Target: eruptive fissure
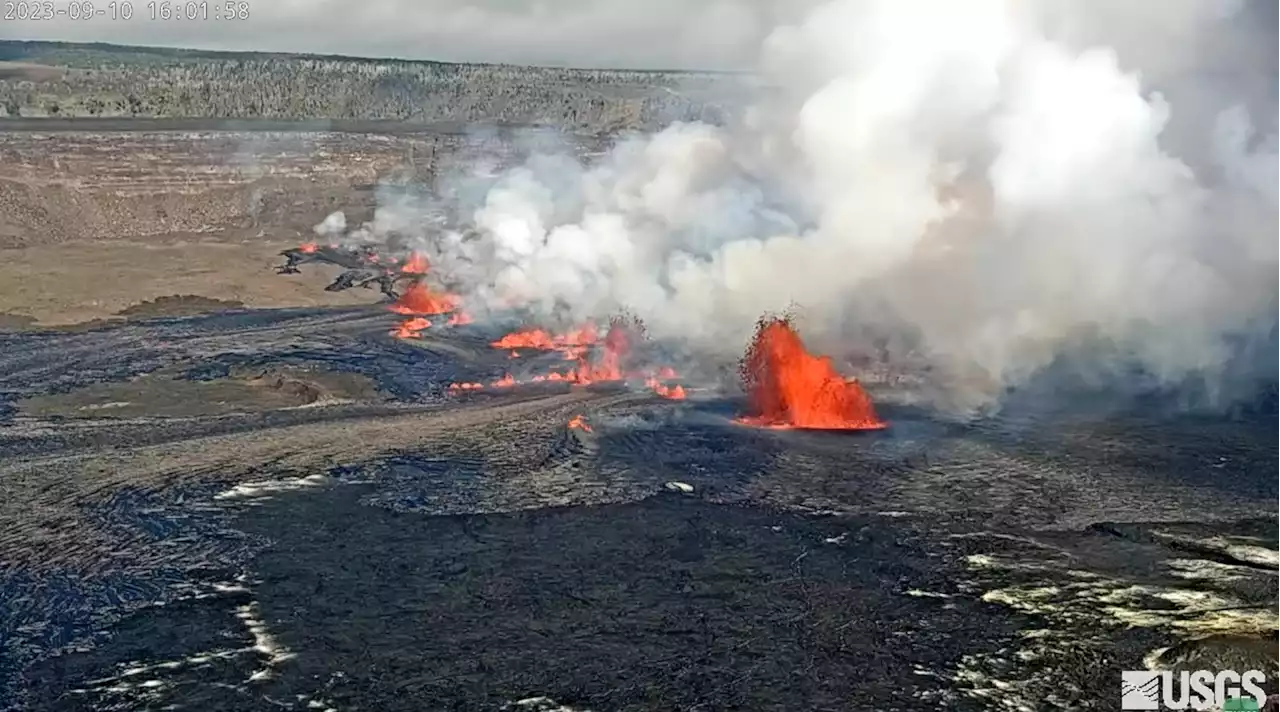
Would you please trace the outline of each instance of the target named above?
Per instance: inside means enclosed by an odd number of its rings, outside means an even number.
[[[486,385],[478,382],[455,383],[448,387],[451,392],[477,391],[487,388],[506,388],[522,383],[564,383],[581,386],[597,383],[623,383],[629,381],[643,381],[645,387],[661,397],[673,400],[684,400],[688,393],[682,384],[670,383],[679,377],[672,367],[644,368],[628,362],[634,354],[634,347],[646,339],[643,323],[632,317],[619,316],[612,319],[602,340],[595,324],[588,323],[563,332],[555,333],[539,328],[522,328],[489,343],[493,349],[509,351],[508,358],[518,358],[521,350],[558,352],[563,359],[573,363],[568,368],[552,370],[544,374],[538,374],[521,381],[508,374]]]
[[[538,328],[523,329],[510,333],[495,341],[491,342],[491,346],[497,349],[510,349],[512,358],[518,358],[520,349],[543,351],[558,351],[568,360],[574,360],[583,356],[588,348],[598,342],[598,333],[594,324],[588,323],[582,326],[562,333],[554,334]]]
[[[827,356],[810,355],[788,318],[766,317],[759,321],[753,338],[740,364],[740,372],[751,413],[738,419],[740,423],[762,427],[779,428],[841,430],[872,430],[885,428],[886,424],[876,415],[871,399],[855,379],[846,379],[835,370]]]
[[[405,315],[437,315],[453,312],[459,307],[459,301],[456,296],[445,293],[435,292],[423,282],[415,282],[408,287],[404,293],[390,308],[391,311]]]
[[[425,279],[430,267],[427,257],[414,251],[399,268],[400,274],[410,276],[412,281],[405,291],[389,308],[393,312],[410,317],[398,325],[391,333],[400,338],[420,338],[422,331],[432,326],[432,322],[423,317],[449,314],[446,324],[453,326],[463,325],[471,322],[470,316],[460,310],[461,300],[457,295],[435,291],[428,286]]]
[[[517,359],[531,352],[554,352],[571,365],[521,379],[508,372],[489,382],[458,382],[448,385],[447,392],[456,393],[510,388],[523,383],[565,383],[576,387],[598,383],[643,383],[645,388],[664,399],[685,400],[689,394],[671,366],[650,367],[634,364],[635,347],[647,338],[643,323],[630,315],[612,318],[602,338],[597,326],[590,321],[560,332],[532,326],[523,327],[489,343],[492,348],[507,352],[508,359]],[[307,243],[282,253],[288,260],[277,272],[296,273],[298,265],[310,262],[326,262],[348,268],[328,289],[332,291],[377,283],[391,299],[388,310],[405,317],[389,333],[398,339],[421,338],[422,332],[442,322],[431,317],[442,317],[445,325],[455,327],[473,323],[473,318],[461,308],[462,299],[457,295],[433,289],[426,281],[432,265],[425,255],[415,251],[404,257],[378,255],[373,247],[358,248]],[[402,293],[396,294],[394,287],[405,280],[409,283]]]

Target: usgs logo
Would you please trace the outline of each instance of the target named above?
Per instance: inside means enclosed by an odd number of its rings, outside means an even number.
[[[1265,704],[1266,696],[1262,688],[1266,678],[1263,672],[1255,670],[1238,673],[1234,671],[1211,672],[1202,670],[1192,672],[1122,671],[1121,710],[1194,710],[1219,709],[1225,712],[1256,712]]]

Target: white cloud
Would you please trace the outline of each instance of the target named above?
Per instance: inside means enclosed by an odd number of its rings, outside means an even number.
[[[129,21],[100,18],[78,21],[63,17],[51,21],[0,22],[0,39],[44,39],[243,50],[284,51],[475,62],[498,62],[599,67],[736,69],[750,64],[764,35],[779,22],[802,12],[811,0],[712,0],[704,3],[685,0],[557,0],[553,2],[517,0],[249,0],[250,16],[248,20],[152,20],[147,0],[132,0],[134,14]],[[210,16],[224,0],[207,0]]]

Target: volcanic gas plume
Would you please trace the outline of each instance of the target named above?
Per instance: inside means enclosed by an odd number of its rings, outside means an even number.
[[[388,185],[373,220],[346,236],[357,243],[411,232],[481,317],[517,306],[534,321],[584,323],[630,308],[643,318],[656,338],[677,340],[702,362],[730,363],[760,314],[801,304],[810,336],[856,348],[875,338],[885,373],[909,372],[929,381],[920,397],[964,409],[986,405],[1059,369],[1133,394],[1139,381],[1173,387],[1198,383],[1207,394],[1248,387],[1254,377],[1275,380],[1275,353],[1268,340],[1277,321],[1277,187],[1274,22],[1264,28],[1245,11],[1261,2],[1102,3],[1049,0],[822,0],[807,5],[800,21],[771,31],[743,99],[723,125],[676,122],[654,134],[626,136],[585,162],[573,152],[535,153],[513,166],[505,156],[476,156],[418,196]]]
[[[765,427],[840,430],[868,430],[885,428],[886,424],[877,417],[869,397],[857,382],[843,377],[832,367],[829,357],[811,355],[787,318],[762,318],[740,366],[741,376],[752,414],[739,419],[743,423]]]

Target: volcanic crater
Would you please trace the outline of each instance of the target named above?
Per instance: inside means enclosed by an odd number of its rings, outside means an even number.
[[[1015,406],[992,416],[961,421],[905,402],[889,385],[860,384],[808,349],[788,319],[766,317],[743,353],[741,390],[685,378],[628,314],[600,324],[522,324],[512,330],[474,319],[413,252],[369,258],[310,243],[288,247],[279,277],[260,246],[253,277],[333,297],[326,305],[274,306],[156,299],[115,319],[72,328],[18,326],[0,336],[0,709],[757,710],[1113,708],[1117,669],[1139,669],[1148,658],[1194,670],[1227,656],[1247,667],[1275,669],[1277,441],[1275,419],[1175,417],[1137,407],[1052,414]]]

